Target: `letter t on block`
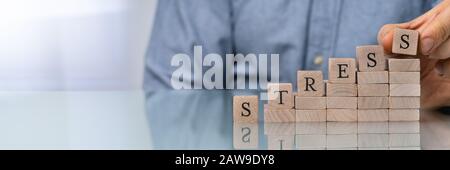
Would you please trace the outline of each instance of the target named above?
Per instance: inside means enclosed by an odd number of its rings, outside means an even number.
[[[329,61],[329,75],[328,73],[329,79],[329,83],[344,84],[355,84],[356,82],[356,66],[355,59],[353,58],[330,58]]]
[[[267,89],[268,91],[268,104],[270,108],[271,109],[275,110],[280,109],[292,109],[294,105],[294,98],[292,88],[292,84],[290,83],[268,83]]]
[[[251,123],[255,123],[258,122],[258,109],[259,103],[258,96],[233,96],[233,122]]]
[[[297,96],[324,96],[324,86],[323,75],[322,71],[298,71],[297,74],[297,89],[298,91]]]

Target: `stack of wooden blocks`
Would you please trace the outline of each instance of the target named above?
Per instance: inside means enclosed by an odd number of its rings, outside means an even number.
[[[361,46],[356,48],[356,54],[358,62],[359,72],[357,72],[358,92],[358,121],[388,121],[389,109],[389,73],[386,69],[386,58],[384,55],[384,49],[380,46]]]
[[[389,59],[389,68],[390,66],[389,74],[390,88],[389,86],[390,98],[390,103],[389,120],[394,121],[419,120],[420,106],[420,63],[418,59]]]
[[[420,59],[406,59],[390,59],[389,62],[389,92],[390,96],[389,101],[389,121],[410,121],[419,120],[420,116],[420,94],[421,89],[420,82]],[[418,46],[419,32],[413,30],[397,29],[394,32],[392,52],[397,54],[412,55],[416,55]]]
[[[329,58],[328,75],[329,81],[323,80],[322,71],[297,71],[297,93],[293,94],[292,83],[269,83],[267,88],[268,92],[268,103],[264,105],[264,122],[313,122],[336,121],[419,121],[420,97],[420,59],[387,59],[381,46],[370,45],[357,47],[356,52],[358,64],[353,58]],[[395,29],[393,40],[393,53],[405,55],[416,55],[419,35],[417,31],[401,29]],[[257,108],[258,104],[257,96],[235,96],[233,112],[235,121],[240,122],[257,121],[257,110],[253,109],[250,117],[250,108]]]

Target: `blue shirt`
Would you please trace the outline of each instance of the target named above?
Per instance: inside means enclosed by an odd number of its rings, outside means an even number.
[[[210,53],[217,53],[224,57],[228,53],[280,54],[280,82],[296,82],[296,70],[322,70],[327,78],[328,57],[355,57],[355,46],[377,44],[377,33],[384,24],[406,22],[411,20],[427,11],[437,3],[435,0],[159,0],[158,7],[146,58],[144,90],[172,89],[170,82],[172,74],[177,68],[171,66],[171,57],[178,53],[184,53],[193,58],[193,46],[198,45],[203,45],[203,55]],[[323,56],[323,63],[314,62],[318,56]]]

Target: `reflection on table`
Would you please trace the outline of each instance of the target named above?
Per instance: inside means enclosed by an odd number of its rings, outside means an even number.
[[[234,123],[233,128],[233,143],[234,149],[254,149],[285,150],[338,150],[342,149],[347,150],[398,150],[402,149],[413,150],[420,150],[420,122],[415,122],[313,122],[291,123],[264,123],[264,133],[266,146],[260,145],[259,141],[258,124],[244,123]]]

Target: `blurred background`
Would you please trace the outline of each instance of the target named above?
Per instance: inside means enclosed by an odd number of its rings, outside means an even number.
[[[0,5],[0,90],[135,90],[142,89],[144,58],[152,26],[157,0],[41,0],[37,1],[31,0],[1,0]]]

